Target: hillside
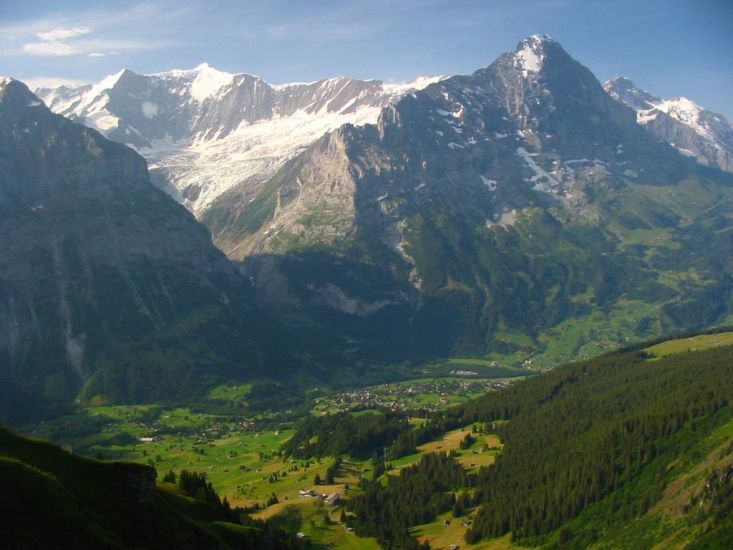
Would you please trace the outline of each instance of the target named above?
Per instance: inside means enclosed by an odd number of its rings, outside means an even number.
[[[27,439],[0,427],[0,512],[4,520],[0,523],[0,547],[17,549],[46,548],[222,548],[296,548],[297,544],[285,534],[262,523],[245,520],[244,526],[236,514],[181,495],[169,484],[156,485],[156,472],[151,467],[130,463],[97,461],[78,457],[50,443]]]

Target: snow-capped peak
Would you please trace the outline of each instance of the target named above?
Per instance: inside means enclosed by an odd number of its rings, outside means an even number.
[[[514,53],[517,68],[521,70],[524,77],[541,72],[545,56],[545,46],[549,43],[556,43],[553,39],[546,35],[540,35],[536,34],[523,39],[519,44]]]
[[[675,99],[663,101],[655,105],[656,109],[665,113],[685,124],[691,127],[699,134],[708,138],[712,138],[709,129],[706,125],[701,123],[700,114],[704,109],[693,101],[684,97],[679,97]]]
[[[724,170],[733,171],[733,126],[722,115],[708,111],[693,101],[684,97],[668,100],[661,99],[637,87],[628,79],[616,76],[604,84],[604,89],[615,99],[637,111],[637,122],[670,143],[684,154],[695,156],[699,162],[718,167]],[[689,135],[689,130],[695,133]]]
[[[150,75],[154,77],[181,79],[187,82],[190,87],[191,96],[200,103],[213,96],[222,88],[232,83],[236,75],[219,70],[204,62],[191,69],[175,69]]]
[[[671,113],[673,112],[677,114],[681,117],[695,117],[704,109],[693,101],[685,97],[679,97],[674,99],[663,101],[656,105],[658,109],[664,112]]]
[[[648,92],[636,87],[632,81],[622,76],[616,75],[603,85],[604,90],[617,100],[629,106],[638,112],[654,109],[656,105],[662,101]]]
[[[214,95],[222,88],[232,83],[234,75],[213,68],[206,63],[197,66],[194,70],[196,76],[191,85],[191,94],[197,101],[202,102],[206,99]]]
[[[536,44],[545,43],[556,43],[556,41],[550,36],[546,34],[532,34],[524,40],[531,41]]]
[[[96,98],[100,94],[105,91],[111,89],[115,86],[122,76],[129,69],[122,69],[122,70],[106,77],[96,84],[92,86],[90,90],[88,95],[92,98]]]

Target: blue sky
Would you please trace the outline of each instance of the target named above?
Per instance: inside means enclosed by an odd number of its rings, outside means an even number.
[[[513,50],[519,39],[534,33],[550,34],[574,57],[590,68],[601,81],[620,73],[658,96],[669,98],[685,95],[733,120],[733,3],[729,0],[339,0],[159,0],[150,2],[83,0],[0,0],[0,73],[35,83],[57,79],[94,82],[124,67],[144,74],[176,68],[191,68],[204,61],[224,71],[256,73],[271,82],[306,81],[339,75],[404,82],[423,74],[466,74],[491,63],[499,53]]]

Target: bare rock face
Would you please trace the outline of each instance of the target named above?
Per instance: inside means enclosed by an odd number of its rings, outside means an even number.
[[[636,87],[628,78],[616,77],[604,84],[604,89],[617,101],[627,105],[636,111],[638,123],[659,138],[671,144],[683,154],[693,157],[702,164],[733,172],[733,125],[722,115],[704,109],[689,99],[682,97],[671,100],[664,100]]]
[[[582,208],[584,192],[578,182],[579,175],[592,179],[594,174],[651,172],[658,182],[683,162],[669,147],[657,143],[635,123],[634,112],[610,98],[589,70],[572,59],[556,41],[542,35],[523,39],[514,53],[502,55],[489,67],[470,76],[449,78],[408,96],[383,110],[376,126],[346,126],[324,137],[284,168],[264,186],[268,189],[241,208],[240,216],[218,225],[215,213],[202,219],[210,226],[234,239],[220,245],[230,257],[240,259],[256,252],[283,252],[319,243],[329,245],[355,237],[376,236],[409,262],[404,235],[407,219],[428,209],[443,208],[473,225],[491,225],[508,212],[548,201]],[[269,197],[269,208],[262,214],[265,197]],[[253,221],[259,219],[262,224],[253,231]],[[669,171],[659,168],[669,162]]]
[[[150,183],[144,159],[129,148],[105,139],[101,134],[50,112],[22,83],[5,77],[0,83],[0,381],[10,400],[3,400],[2,415],[15,404],[35,400],[68,404],[82,387],[99,394],[115,392],[118,399],[138,399],[146,393],[146,377],[155,378],[156,360],[139,354],[133,361],[125,350],[129,343],[147,341],[149,351],[175,346],[176,327],[185,320],[196,334],[201,321],[227,317],[236,324],[247,311],[246,286],[223,254],[212,245],[207,230],[196,222],[191,214]],[[163,380],[158,389],[175,391],[175,379]],[[166,364],[175,371],[178,361],[171,356]],[[165,333],[169,344],[156,342]],[[125,370],[134,365],[137,375]]]

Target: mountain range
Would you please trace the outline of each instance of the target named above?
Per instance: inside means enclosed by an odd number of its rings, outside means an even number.
[[[733,125],[722,115],[706,110],[688,98],[680,97],[670,100],[663,100],[637,87],[629,80],[622,77],[615,77],[604,84],[604,89],[615,99],[637,111],[637,121],[649,130],[652,134],[676,147],[681,153],[692,157],[702,164],[719,168],[728,171],[733,171]]]
[[[409,85],[389,85],[379,81],[363,81],[339,77],[308,83],[273,85],[256,76],[224,73],[204,63],[191,70],[177,70],[151,75],[140,75],[126,69],[108,77],[95,85],[38,89],[36,93],[54,111],[103,132],[110,139],[133,146],[146,157],[157,182],[197,215],[205,211],[224,193],[230,191],[246,199],[287,160],[325,133],[348,123],[356,124],[375,123],[381,109],[411,90],[424,87],[440,78],[423,77]]]
[[[288,373],[292,379],[315,364],[324,380],[336,369],[366,372],[376,362],[416,361],[453,355],[485,355],[520,365],[549,366],[579,356],[596,354],[631,338],[648,338],[680,328],[704,327],[729,321],[733,304],[731,249],[733,177],[708,159],[707,167],[691,159],[692,144],[662,138],[634,109],[654,104],[660,119],[674,111],[649,98],[627,106],[637,94],[612,91],[549,37],[534,35],[474,74],[432,79],[401,87],[344,79],[275,86],[248,75],[229,75],[208,67],[144,76],[125,70],[95,86],[39,90],[36,97],[21,83],[5,78],[0,93],[0,208],[3,212],[0,255],[0,318],[6,412],[35,398],[63,402],[71,396],[122,401],[193,395],[216,380]],[[167,191],[208,227],[218,251],[194,216],[151,183]]]

